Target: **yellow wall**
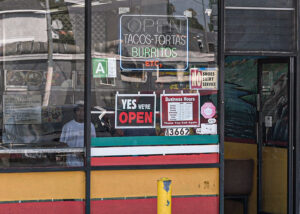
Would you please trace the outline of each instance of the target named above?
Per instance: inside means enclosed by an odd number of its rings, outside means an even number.
[[[99,171],[93,171],[91,179],[91,198],[107,198],[130,197],[157,196],[157,180],[163,177],[166,177],[172,180],[172,195],[219,195],[219,169],[215,168],[207,169],[201,169],[165,169],[143,170],[121,170]]]
[[[85,176],[84,172],[38,172],[34,173],[0,173],[0,201],[8,201],[31,200],[40,200],[63,199],[81,199],[85,198]]]
[[[287,213],[287,153],[287,148],[265,147],[263,149],[263,177],[262,181],[263,189],[263,202],[262,206],[264,211],[276,214],[282,214]]]
[[[274,213],[282,214],[286,213],[287,209],[287,149],[283,148],[271,147],[263,147],[263,176],[262,180],[263,190],[263,211]],[[249,199],[249,214],[253,214],[257,213],[257,148],[256,144],[237,143],[229,142],[225,142],[225,148],[224,155],[225,159],[253,159],[255,163],[254,167],[253,184],[253,189]]]
[[[165,169],[143,170],[117,170],[93,171],[91,179],[91,198],[109,198],[132,197],[157,196],[157,180],[163,177],[169,177],[172,181],[172,195],[219,195],[219,168],[204,169]],[[33,173],[0,173],[0,201],[15,201],[38,200],[65,199],[85,199],[85,172],[35,172]]]

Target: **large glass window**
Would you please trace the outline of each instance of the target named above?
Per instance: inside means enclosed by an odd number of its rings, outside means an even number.
[[[217,43],[217,1],[211,0],[188,1],[174,0],[158,0],[152,1],[140,0],[112,1],[92,1],[92,114],[91,134],[92,138],[92,146],[98,143],[108,145],[114,142],[112,137],[151,136],[173,136],[184,135],[188,137],[199,135],[217,135],[217,92],[218,88]],[[0,2],[1,14],[0,18],[1,100],[1,122],[0,163],[1,167],[64,166],[83,166],[84,159],[83,120],[84,80],[84,1],[70,0],[45,0],[13,1],[5,0]],[[191,141],[187,139],[183,142],[175,141],[180,145]],[[151,140],[147,139],[145,145],[152,145]],[[137,140],[138,144],[144,140]],[[131,140],[130,145],[136,142]]]
[[[82,2],[76,4],[72,1],[36,0],[5,0],[0,2],[0,57],[1,65],[0,70],[1,80],[0,85],[1,93],[1,116],[0,167],[66,166],[83,166],[83,153],[84,149],[83,132],[83,94],[84,42],[84,6]]]
[[[110,137],[153,136],[194,135],[217,134],[217,76],[218,72],[217,65],[217,1],[209,0],[190,1],[174,0],[167,1],[163,0],[150,1],[146,0],[134,0],[96,2],[92,2],[92,60],[93,64],[92,93],[92,120],[96,125],[97,138],[92,139],[92,146],[145,145],[152,145],[158,138],[148,138],[147,143],[141,137],[126,143],[126,139],[112,138]],[[202,85],[196,85],[197,74]],[[92,152],[92,155],[106,156],[104,154],[96,154]],[[169,144],[166,139],[162,144]],[[201,109],[207,113],[201,113]]]

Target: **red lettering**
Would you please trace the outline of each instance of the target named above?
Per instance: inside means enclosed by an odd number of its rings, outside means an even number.
[[[152,118],[153,112],[145,112],[145,123],[152,123]]]
[[[137,112],[137,123],[144,123],[144,112]]]
[[[157,59],[156,61],[150,60],[152,61],[145,61],[145,66],[148,67],[152,67],[157,66],[162,67],[162,63],[161,65],[160,63]]]
[[[136,119],[136,113],[134,112],[129,112],[129,123],[133,123],[131,122]]]
[[[130,113],[125,112],[121,112],[119,115],[119,120],[121,124],[125,124],[126,123],[130,124],[133,123],[134,120],[136,120],[136,123],[139,124],[148,123],[152,123],[153,120],[152,115],[153,117],[153,112],[128,112]]]
[[[128,116],[126,112],[121,112],[119,115],[119,121],[122,123],[126,123],[128,120]]]

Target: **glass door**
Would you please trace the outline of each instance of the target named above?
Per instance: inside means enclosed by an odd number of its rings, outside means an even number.
[[[289,80],[290,64],[289,59],[281,59],[262,59],[258,61],[258,68],[259,76],[258,80],[259,90],[257,106],[259,118],[258,129],[258,209],[258,213],[288,213],[288,200],[289,144],[289,116],[290,108],[289,101],[290,87]]]

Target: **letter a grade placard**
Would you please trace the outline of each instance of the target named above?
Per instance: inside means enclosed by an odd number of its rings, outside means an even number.
[[[115,104],[115,127],[124,129],[137,128],[155,128],[156,120],[156,94],[120,94],[116,93]]]
[[[161,108],[160,112],[161,122],[161,128],[184,127],[200,127],[200,94],[195,93],[193,94],[161,94]]]
[[[95,78],[116,78],[116,59],[114,58],[92,58],[92,62],[93,76]]]

